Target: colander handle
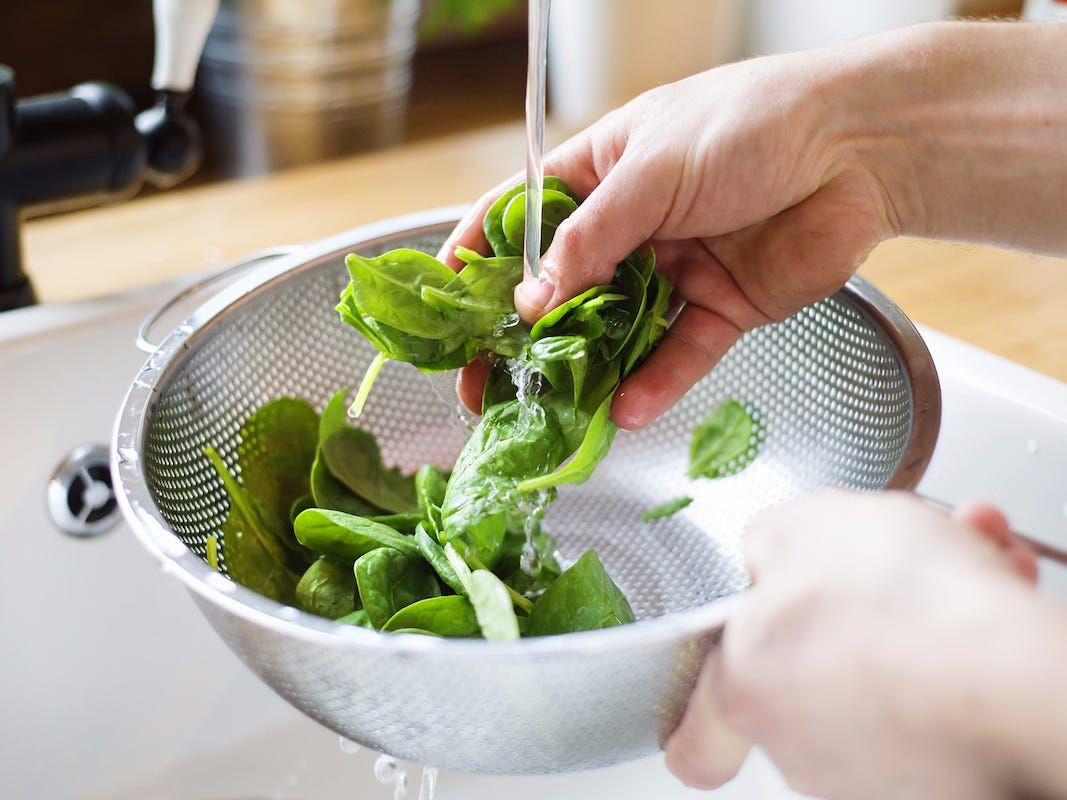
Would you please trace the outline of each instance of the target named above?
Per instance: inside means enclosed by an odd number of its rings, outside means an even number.
[[[149,340],[152,330],[163,316],[180,303],[203,293],[205,289],[234,278],[245,271],[265,261],[298,254],[305,248],[299,245],[284,245],[257,251],[193,282],[158,306],[145,317],[137,331],[136,346],[142,351],[151,355],[158,350],[160,345]]]
[[[1038,557],[1063,565],[1067,566],[1067,552],[1034,538],[1013,529],[1012,532],[1015,537],[1030,547]],[[916,493],[918,497],[928,504],[944,511],[951,512],[953,506],[948,503],[924,494]]]

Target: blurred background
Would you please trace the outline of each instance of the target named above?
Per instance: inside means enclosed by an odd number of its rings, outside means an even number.
[[[520,119],[523,114],[526,44],[524,0],[224,0],[200,65],[192,111],[205,131],[206,165],[187,186],[262,173]],[[643,90],[742,56],[817,47],[913,22],[952,16],[1017,16],[1025,10],[1020,0],[677,0],[554,0],[551,23],[549,108],[556,131],[574,130]],[[151,0],[36,0],[6,3],[0,13],[0,62],[13,67],[20,97],[61,90],[85,80],[108,80],[127,90],[142,108],[152,100],[148,84],[153,54]],[[1054,0],[1031,0],[1029,11],[1033,13]]]

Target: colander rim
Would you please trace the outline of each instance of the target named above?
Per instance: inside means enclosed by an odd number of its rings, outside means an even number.
[[[506,642],[382,633],[321,618],[263,596],[217,573],[170,530],[150,492],[139,451],[146,433],[153,401],[176,368],[195,350],[196,340],[206,336],[230,311],[252,300],[292,273],[313,269],[324,259],[404,234],[411,237],[449,231],[469,208],[465,206],[450,206],[396,217],[363,226],[308,244],[300,251],[260,265],[201,304],[165,337],[134,379],[123,402],[115,424],[111,453],[113,478],[120,507],[136,537],[192,594],[243,618],[284,635],[333,646],[362,648],[401,653],[483,658],[544,657],[600,652],[662,642],[679,642],[718,631],[745,597],[746,588],[698,606],[615,628]],[[839,293],[889,335],[900,354],[914,406],[913,422],[905,452],[886,488],[912,490],[921,478],[932,456],[940,425],[940,388],[933,360],[917,329],[897,306],[868,281],[856,275]]]

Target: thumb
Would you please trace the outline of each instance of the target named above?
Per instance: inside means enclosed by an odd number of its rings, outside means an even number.
[[[648,240],[661,224],[663,203],[657,195],[656,183],[644,180],[644,167],[625,155],[590,195],[557,230],[550,247],[541,260],[541,274],[535,278],[529,275],[515,290],[515,305],[524,321],[532,323],[556,306],[593,286],[611,282],[617,263]]]
[[[752,745],[747,739],[733,731],[722,718],[716,699],[718,675],[720,668],[719,654],[716,649],[705,663],[693,694],[679,726],[670,737],[665,747],[666,763],[669,770],[688,786],[703,789],[717,788],[731,780],[741,768]]]

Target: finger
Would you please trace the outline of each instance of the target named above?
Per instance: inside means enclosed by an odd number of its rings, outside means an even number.
[[[994,544],[1008,561],[1014,571],[1027,582],[1036,584],[1038,577],[1038,568],[1036,555],[1032,548],[1015,536],[1007,519],[1000,510],[986,503],[973,501],[959,505],[951,513],[953,519],[971,528]]]
[[[460,370],[457,378],[456,393],[463,405],[476,414],[481,414],[484,389],[491,367],[489,363],[483,359],[476,357]]]
[[[693,304],[684,308],[666,334],[649,360],[624,381],[613,403],[612,416],[616,424],[625,429],[636,430],[647,425],[667,410],[676,402],[725,355],[743,333],[739,328],[716,313]]]
[[[524,320],[531,323],[548,310],[593,286],[611,281],[617,264],[651,237],[661,224],[669,204],[665,182],[648,179],[649,165],[635,157],[623,156],[591,194],[559,227],[541,263],[542,274],[538,279],[528,278],[516,290],[516,306],[521,308]]]
[[[719,663],[718,650],[707,661],[679,726],[668,740],[665,748],[666,764],[669,770],[688,786],[703,789],[717,788],[732,779],[741,768],[751,747],[751,742],[730,729],[723,719],[716,703]]]

